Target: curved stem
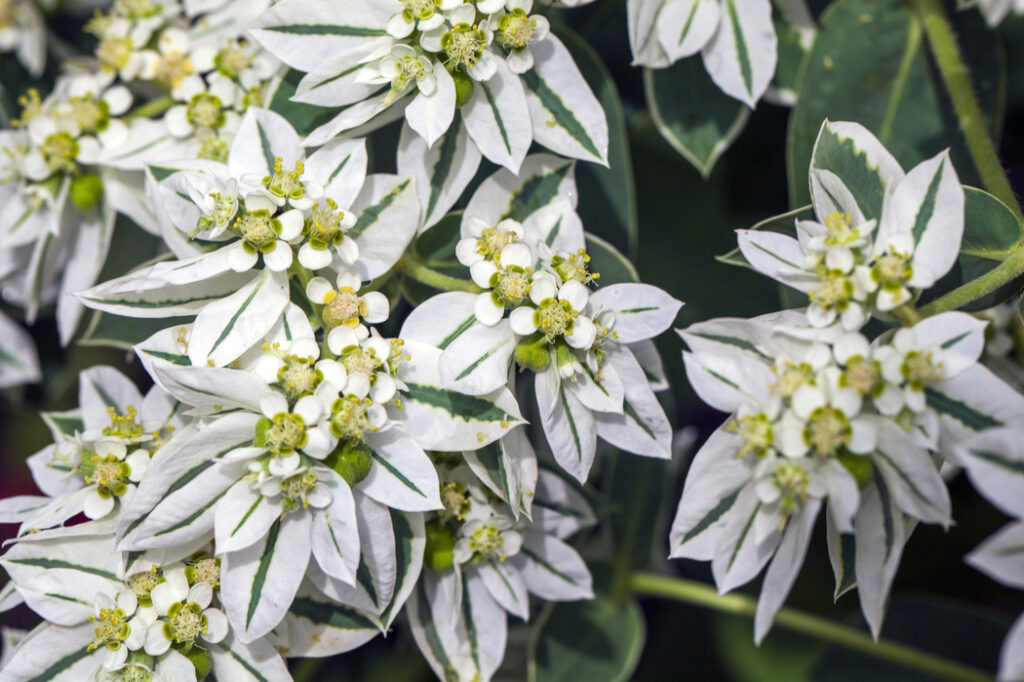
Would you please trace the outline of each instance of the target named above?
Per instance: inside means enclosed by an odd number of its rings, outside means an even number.
[[[400,262],[398,268],[407,276],[421,283],[434,288],[446,291],[462,291],[472,293],[480,293],[484,291],[478,287],[471,281],[446,275],[431,268],[422,261],[411,254],[406,254]]]
[[[986,127],[984,117],[942,0],[911,0],[911,4],[916,11],[923,25],[928,41],[958,118],[972,158],[986,189],[1010,207],[1020,222],[1024,222],[1024,216],[1000,161],[993,141]]]
[[[976,279],[965,284],[924,306],[918,310],[919,315],[923,317],[958,308],[994,291],[1020,277],[1024,272],[1024,246],[1018,246],[995,268]]]
[[[991,682],[992,676],[984,672],[925,652],[908,646],[885,640],[875,641],[866,633],[833,621],[792,609],[782,608],[775,619],[776,625],[818,640],[824,641],[942,679],[960,682]],[[701,582],[647,573],[633,573],[630,586],[635,594],[662,597],[708,608],[724,613],[742,616],[754,616],[757,606],[755,600],[740,594],[718,595],[714,588]]]

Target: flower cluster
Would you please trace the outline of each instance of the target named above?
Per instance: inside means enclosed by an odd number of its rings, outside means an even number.
[[[980,364],[987,322],[961,312],[945,312],[869,338],[864,332],[871,316],[883,318],[915,299],[954,266],[964,231],[965,193],[945,152],[906,173],[873,136],[858,124],[825,122],[812,158],[810,183],[816,220],[795,220],[796,237],[763,230],[739,231],[740,250],[751,267],[807,294],[811,303],[805,311],[784,311],[752,319],[719,319],[695,324],[680,332],[691,351],[683,354],[690,383],[706,403],[732,415],[694,457],[672,531],[672,556],[711,561],[716,583],[723,593],[749,581],[767,566],[755,623],[755,640],[763,639],[797,576],[819,511],[827,509],[829,551],[836,577],[836,596],[856,586],[865,618],[877,638],[889,591],[906,541],[917,522],[951,525],[953,512],[938,462],[963,463],[958,453],[971,442],[995,438],[999,427],[1024,416],[1024,398]],[[991,451],[1012,452],[1009,441]]]

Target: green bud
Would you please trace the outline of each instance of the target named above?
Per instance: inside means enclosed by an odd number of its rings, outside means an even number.
[[[452,529],[440,520],[435,519],[425,524],[426,540],[424,554],[424,562],[432,570],[442,572],[451,569],[454,563],[454,539]]]
[[[472,96],[475,88],[474,80],[460,69],[451,74],[455,84],[456,94],[456,107],[461,107],[468,103]]]
[[[75,206],[84,211],[93,208],[103,193],[103,183],[97,174],[86,173],[74,177],[71,182],[69,195],[72,202]]]
[[[188,652],[184,652],[184,654],[194,666],[196,674],[197,681],[201,681],[207,677],[212,671],[212,658],[208,651],[198,647],[192,647]]]
[[[363,480],[368,476],[373,463],[372,454],[366,445],[351,438],[339,444],[324,460],[325,464],[338,473],[350,486],[354,486]]]
[[[838,461],[843,465],[854,478],[860,488],[864,488],[872,480],[873,474],[873,466],[869,456],[855,454],[844,450],[838,457]]]
[[[538,372],[544,371],[549,365],[551,360],[547,345],[542,336],[536,335],[520,342],[515,348],[514,353],[515,362],[522,367]]]

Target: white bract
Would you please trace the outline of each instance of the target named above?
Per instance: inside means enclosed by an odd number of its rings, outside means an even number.
[[[775,72],[777,39],[772,19],[772,4],[767,0],[627,0],[629,37],[635,64],[653,68],[667,67],[678,60],[700,53],[709,75],[722,91],[753,108],[769,86]]]

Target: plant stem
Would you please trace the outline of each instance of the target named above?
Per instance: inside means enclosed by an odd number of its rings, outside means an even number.
[[[892,311],[892,315],[898,319],[903,326],[912,326],[918,322],[920,318],[917,311],[914,308],[912,304],[908,302]]]
[[[169,96],[164,96],[142,105],[130,112],[127,116],[135,118],[149,118],[162,113],[166,111],[174,105],[174,100]]]
[[[918,313],[923,317],[958,308],[1000,288],[1024,274],[1024,244],[1016,248],[995,268],[983,275],[953,290],[919,309]]]
[[[992,138],[987,130],[984,117],[942,0],[911,0],[911,4],[916,11],[923,25],[928,41],[958,118],[971,155],[985,188],[1011,208],[1019,221],[1024,222],[1024,216],[1000,161]]]
[[[971,667],[930,654],[912,647],[885,640],[875,641],[865,632],[825,619],[792,609],[782,608],[775,619],[776,625],[818,640],[824,641],[942,679],[960,682],[991,682],[991,675]],[[668,598],[738,616],[754,616],[757,602],[749,597],[737,594],[719,595],[711,585],[680,578],[640,572],[632,575],[631,586],[635,594]]]
[[[471,281],[449,276],[432,269],[414,255],[407,253],[399,263],[398,269],[402,271],[405,275],[425,285],[446,291],[462,291],[472,293],[482,293],[483,290],[478,287]]]

